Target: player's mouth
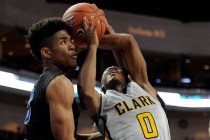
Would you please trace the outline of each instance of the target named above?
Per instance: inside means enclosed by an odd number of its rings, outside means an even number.
[[[75,55],[71,58],[76,59],[77,59],[77,55]]]

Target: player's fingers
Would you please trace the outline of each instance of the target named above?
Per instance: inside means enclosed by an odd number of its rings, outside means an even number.
[[[91,16],[90,21],[90,28],[93,29],[94,25],[94,16]]]
[[[94,27],[94,30],[98,30],[97,29],[100,23],[100,21],[99,19]]]
[[[90,29],[92,30],[96,30],[99,24],[100,24],[100,20],[97,21],[95,25],[94,22],[94,16],[91,16],[90,21]]]
[[[88,23],[86,22],[88,22],[86,17],[84,17],[83,20],[83,26],[84,30],[87,30],[88,28]]]

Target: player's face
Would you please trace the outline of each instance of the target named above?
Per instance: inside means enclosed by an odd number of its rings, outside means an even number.
[[[75,68],[77,65],[77,54],[78,54],[75,50],[75,46],[73,45],[71,41],[71,37],[69,35],[65,30],[60,30],[62,31],[59,31],[53,35],[52,44],[53,42],[52,55],[52,59],[53,63],[61,69],[68,70],[70,68]]]
[[[125,77],[122,69],[118,67],[114,66],[107,68],[104,72],[102,78],[102,85],[106,86],[105,87],[109,86],[109,87],[111,86],[112,88],[112,85],[116,85],[116,83],[120,84],[120,83],[124,84],[125,82]]]

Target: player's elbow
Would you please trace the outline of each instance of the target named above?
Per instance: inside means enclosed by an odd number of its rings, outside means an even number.
[[[138,46],[135,38],[132,34],[125,34],[124,39],[125,43],[126,41],[125,48],[124,48],[126,52],[128,48],[130,51],[131,47],[135,47]]]
[[[136,45],[137,43],[135,38],[131,33],[130,35],[129,33],[128,38],[129,42],[128,40],[130,46],[138,46]]]

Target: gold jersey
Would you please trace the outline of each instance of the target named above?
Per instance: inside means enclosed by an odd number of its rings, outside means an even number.
[[[100,118],[98,124],[98,129],[100,132],[105,134],[107,139],[116,140],[171,140],[170,132],[167,118],[165,112],[162,107],[160,103],[157,99],[153,97],[136,83],[132,81],[128,83],[126,95],[113,90],[107,90],[106,94],[101,95],[101,101]]]

